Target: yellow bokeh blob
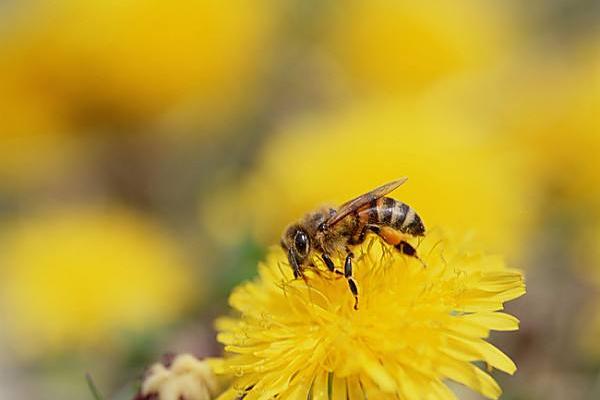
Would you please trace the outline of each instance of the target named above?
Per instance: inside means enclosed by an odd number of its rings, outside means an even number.
[[[363,91],[379,93],[411,93],[427,87],[442,79],[461,74],[474,74],[503,62],[508,50],[514,45],[515,25],[508,23],[508,9],[496,3],[468,0],[452,1],[402,2],[396,1],[377,0],[368,2],[360,1],[342,2],[334,10],[326,46],[352,81]]]
[[[98,346],[109,346],[118,344],[122,334],[139,332],[174,320],[190,300],[192,294],[191,271],[186,264],[179,248],[170,236],[141,216],[118,208],[101,209],[82,208],[52,211],[20,220],[10,225],[5,225],[2,231],[0,281],[0,305],[3,329],[19,353],[30,355]]]
[[[498,119],[512,152],[521,153],[528,161],[530,173],[534,176],[539,190],[546,195],[548,203],[556,209],[586,210],[586,224],[591,223],[589,215],[600,221],[600,213],[596,211],[600,205],[600,170],[597,166],[597,156],[600,152],[600,52],[600,46],[586,44],[583,50],[573,51],[568,60],[557,60],[552,57],[543,57],[530,63],[513,74],[510,81],[499,96],[502,102]]]
[[[417,104],[395,102],[365,105],[323,117],[308,118],[286,126],[267,144],[258,158],[257,164],[238,187],[221,193],[213,202],[204,205],[202,221],[215,235],[227,241],[237,232],[251,231],[264,243],[276,242],[284,226],[323,203],[339,204],[386,182],[405,176],[409,178],[405,184],[390,195],[411,205],[422,217],[427,227],[442,225],[459,232],[474,232],[492,250],[514,255],[528,227],[530,216],[525,177],[520,171],[519,160],[495,147],[493,138],[459,113],[424,102]]]
[[[26,188],[60,178],[67,171],[76,169],[77,162],[87,157],[84,138],[102,133],[160,132],[170,137],[182,134],[200,137],[225,121],[225,116],[240,110],[255,93],[264,66],[268,63],[277,7],[269,0],[254,2],[223,2],[212,0],[167,2],[152,0],[97,1],[58,0],[51,2],[27,2],[27,6],[15,4],[0,33],[0,183],[2,189]]]
[[[42,92],[51,93],[57,102],[63,102],[69,117],[85,123],[115,124],[128,127],[132,124],[145,124],[181,105],[193,104],[197,114],[212,118],[238,105],[256,79],[261,65],[267,58],[275,8],[269,1],[249,2],[240,1],[222,2],[213,0],[166,2],[154,0],[92,1],[61,0],[56,2],[35,4],[7,30],[0,58],[4,57],[17,64],[29,83]]]
[[[0,137],[0,188],[18,188],[34,182],[40,181],[44,176],[48,179],[55,177],[74,163],[77,158],[75,152],[77,145],[67,133],[68,126],[56,104],[47,96],[32,89],[28,83],[24,81],[18,68],[5,60],[0,60]]]

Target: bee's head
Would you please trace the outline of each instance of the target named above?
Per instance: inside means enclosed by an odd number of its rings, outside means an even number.
[[[302,226],[295,224],[287,228],[281,238],[281,246],[287,254],[290,265],[294,271],[294,275],[296,278],[300,275],[301,270],[308,258],[311,248],[310,237],[306,230]]]

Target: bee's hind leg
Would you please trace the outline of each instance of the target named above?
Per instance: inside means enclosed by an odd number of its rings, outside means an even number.
[[[417,254],[417,250],[409,243],[405,239],[406,236],[394,229],[387,227],[381,228],[377,227],[373,231],[377,234],[387,243],[394,246],[395,249],[399,251],[403,254],[414,258],[418,260],[422,263],[424,267],[427,265],[423,262]]]
[[[356,282],[353,277],[352,270],[352,260],[354,256],[352,252],[348,252],[345,260],[344,271],[344,276],[347,280],[349,285],[350,290],[354,297],[355,301],[354,306],[354,310],[358,310],[358,304],[359,300],[358,295],[358,288]]]
[[[403,240],[394,246],[394,247],[402,253],[409,256],[413,257],[417,257],[416,250],[412,245],[407,242]]]

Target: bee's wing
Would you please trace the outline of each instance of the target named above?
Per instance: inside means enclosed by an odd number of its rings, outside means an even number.
[[[341,221],[342,219],[356,210],[372,201],[382,197],[396,189],[408,179],[404,177],[395,181],[388,183],[345,203],[340,206],[335,214],[326,221],[325,224],[331,227]]]

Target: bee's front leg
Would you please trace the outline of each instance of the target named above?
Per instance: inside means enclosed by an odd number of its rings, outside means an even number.
[[[345,261],[344,270],[344,275],[348,282],[350,290],[355,298],[354,310],[358,310],[358,288],[356,283],[353,277],[352,264],[352,260],[354,256],[352,252],[348,251]]]
[[[323,253],[322,256],[322,258],[325,264],[330,272],[333,272],[339,275],[344,275],[344,273],[339,270],[335,268],[335,265],[328,254],[327,253]]]
[[[334,272],[335,270],[335,266],[329,255],[327,253],[323,253],[322,256],[322,258],[327,267],[330,272]]]

